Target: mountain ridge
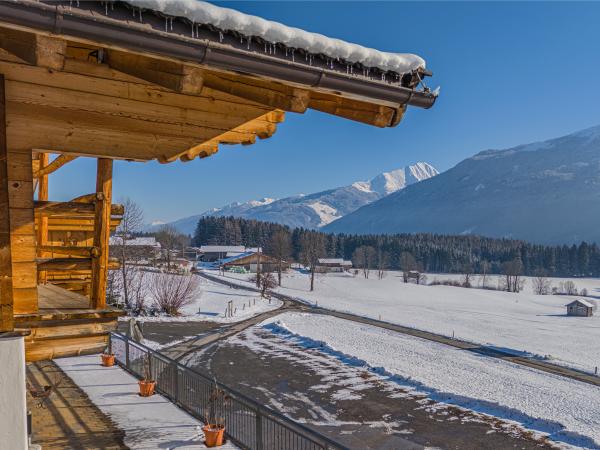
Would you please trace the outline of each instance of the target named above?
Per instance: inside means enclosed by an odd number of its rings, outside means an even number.
[[[220,208],[213,208],[202,213],[182,218],[167,224],[186,234],[193,234],[197,223],[200,218],[206,216],[230,216],[274,222],[294,227],[317,229],[369,203],[413,184],[437,175],[437,169],[425,162],[418,162],[412,165],[381,173],[367,181],[357,181],[348,185],[309,194],[300,194],[280,199],[266,198],[244,202],[234,202]],[[165,224],[158,226],[147,226],[145,231],[155,231]]]
[[[583,240],[600,242],[600,233],[595,226],[600,220],[600,125],[560,137],[500,150],[484,150],[462,161],[452,168],[436,177],[426,180],[364,206],[324,227],[323,231],[364,234],[381,233],[428,232],[446,234],[477,234],[493,237],[508,237],[549,244],[579,242]]]

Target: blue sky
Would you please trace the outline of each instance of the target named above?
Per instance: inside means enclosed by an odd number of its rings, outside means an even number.
[[[600,66],[600,3],[553,3],[351,2],[219,2],[218,4],[319,33],[387,51],[416,53],[425,58],[434,75],[427,83],[433,87],[441,85],[441,96],[431,110],[410,109],[398,128],[380,129],[312,111],[301,115],[289,113],[273,137],[250,146],[224,146],[217,156],[184,164],[179,162],[168,165],[116,162],[113,192],[116,198],[129,196],[142,206],[147,221],[176,219],[235,201],[313,192],[369,178],[379,173],[419,161],[427,161],[443,171],[483,149],[501,148],[562,135],[600,123],[600,90],[597,82]],[[94,190],[95,160],[81,158],[61,169],[63,177],[50,177],[50,199],[65,200]]]

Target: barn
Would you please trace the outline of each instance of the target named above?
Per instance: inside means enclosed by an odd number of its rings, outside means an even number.
[[[591,317],[593,314],[594,305],[588,301],[582,299],[578,299],[566,305],[567,309],[567,315],[572,316]]]

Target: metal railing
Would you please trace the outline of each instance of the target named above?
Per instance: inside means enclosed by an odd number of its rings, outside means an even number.
[[[119,365],[136,377],[141,379],[147,374],[155,381],[157,391],[194,417],[207,424],[208,417],[215,417],[215,409],[218,410],[218,417],[225,423],[226,435],[237,445],[248,450],[348,450],[347,448],[311,429],[290,419],[238,392],[219,383],[207,376],[139,343],[133,341],[121,333],[111,332],[109,342],[109,351],[115,354],[115,359]],[[215,405],[215,383],[222,395],[218,396],[218,405]]]

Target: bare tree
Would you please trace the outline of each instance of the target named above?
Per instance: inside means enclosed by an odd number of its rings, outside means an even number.
[[[471,280],[473,276],[473,265],[469,262],[467,262],[462,265],[463,279],[462,286],[466,288],[471,288],[472,286]]]
[[[178,275],[166,273],[158,273],[153,276],[152,282],[149,285],[150,294],[157,308],[168,315],[173,316],[179,316],[181,308],[192,303],[197,294],[199,282],[196,276],[192,275]]]
[[[302,236],[300,241],[301,247],[301,259],[304,265],[308,267],[310,272],[310,291],[314,291],[314,284],[315,270],[318,263],[318,259],[324,256],[325,252],[325,241],[324,236],[318,233],[307,232]]]
[[[282,274],[283,267],[285,260],[289,258],[292,252],[292,246],[290,233],[282,230],[283,231],[278,231],[273,235],[269,246],[269,250],[271,254],[277,261],[278,286],[281,286]]]
[[[390,262],[390,256],[388,252],[384,251],[381,245],[378,245],[377,249],[376,264],[378,279],[381,280],[385,277],[385,270],[388,269]]]
[[[270,298],[269,291],[278,286],[277,281],[274,276],[271,272],[263,272],[259,274],[258,273],[250,279],[251,282],[255,282],[259,286],[261,297],[266,298]]]
[[[504,262],[502,265],[502,272],[504,276],[504,288],[509,292],[513,292],[518,293],[522,287],[521,277],[522,269],[522,261],[518,258],[512,259],[514,260]]]
[[[164,253],[167,264],[167,271],[171,270],[171,258],[174,251],[185,245],[185,241],[190,239],[189,237],[180,233],[171,225],[165,225],[160,229],[156,235],[156,240],[160,243]]]
[[[124,303],[128,308],[132,307],[129,288],[131,287],[137,269],[131,264],[143,256],[137,247],[127,245],[127,241],[134,233],[139,232],[143,224],[143,212],[140,206],[130,198],[126,197],[120,201],[124,207],[124,214],[115,234],[117,239],[113,240],[117,249],[117,257],[120,263],[120,273],[122,280],[121,285]]]
[[[352,259],[354,265],[362,270],[364,278],[368,280],[370,271],[375,262],[375,258],[376,254],[375,249],[371,246],[367,246],[363,245],[355,249],[353,254]]]
[[[532,280],[534,291],[537,295],[546,295],[550,293],[552,288],[551,283],[547,276],[547,271],[543,269],[540,269],[535,272],[534,278]]]
[[[129,296],[129,302],[128,307],[134,314],[138,315],[144,313],[146,306],[146,286],[145,281],[147,272],[137,269],[132,270],[127,280]]]
[[[408,283],[409,277],[409,272],[416,270],[417,266],[417,262],[412,254],[408,252],[402,252],[400,256],[400,267],[403,272],[403,279],[404,283]]]
[[[482,286],[485,289],[487,286],[487,277],[491,267],[491,266],[488,260],[483,260],[480,265],[481,267],[482,274],[481,278]]]
[[[562,294],[567,295],[576,295],[578,294],[578,290],[575,284],[572,280],[566,280],[568,281],[561,282],[559,285],[559,289]]]

